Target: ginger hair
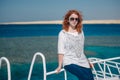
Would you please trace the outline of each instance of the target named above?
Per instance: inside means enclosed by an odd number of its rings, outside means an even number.
[[[77,26],[76,24],[76,29],[78,33],[81,33],[82,29],[82,19],[83,21],[81,12],[79,12],[76,10],[69,10],[64,17],[63,24],[63,29],[66,31],[68,31],[69,27],[69,18],[72,14],[76,14],[77,15],[79,20],[78,21]]]

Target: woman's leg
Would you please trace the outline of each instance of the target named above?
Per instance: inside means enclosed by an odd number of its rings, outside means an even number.
[[[94,80],[93,77],[93,75],[90,68],[86,68],[73,64],[68,65],[64,66],[65,69],[74,75],[78,77],[79,80]]]

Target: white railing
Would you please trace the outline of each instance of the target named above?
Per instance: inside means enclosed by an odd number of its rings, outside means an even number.
[[[1,57],[0,60],[0,69],[2,65],[2,61],[5,61],[7,65],[7,70],[8,76],[8,80],[11,80],[11,73],[10,64],[9,60],[5,57]]]
[[[101,80],[99,79],[104,80],[120,80],[120,62],[118,62],[114,60],[119,60],[120,61],[120,57],[116,57],[114,58],[105,59],[93,58],[89,58],[89,60],[92,65],[92,70],[96,80]]]
[[[92,64],[92,71],[94,75],[94,79],[97,80],[120,80],[120,57],[117,57],[113,58],[105,59],[93,58],[89,58],[90,63]],[[50,75],[57,73],[55,72],[57,71],[53,71],[47,72],[46,66],[46,62],[45,57],[42,53],[38,52],[34,54],[33,59],[31,63],[31,64],[28,76],[28,80],[32,79],[31,78],[32,70],[37,56],[40,56],[42,58],[43,66],[43,72],[44,70],[43,75],[43,79],[46,80],[47,80],[47,76]],[[0,69],[2,65],[2,61],[5,61],[7,65],[8,79],[9,80],[11,80],[11,75],[10,64],[9,60],[5,57],[1,57],[0,60]],[[67,74],[65,70],[63,69],[62,68],[60,72],[62,72],[63,70],[64,74],[64,80],[67,80]],[[115,60],[119,60],[118,62]]]
[[[53,71],[47,72],[46,67],[46,62],[45,57],[42,53],[38,52],[36,53],[35,54],[33,57],[32,63],[31,64],[29,73],[28,78],[28,80],[30,80],[32,72],[33,66],[35,62],[35,60],[37,56],[41,56],[43,64],[43,72],[44,70],[43,74],[45,74],[43,76],[44,80],[46,80],[48,75],[55,74],[56,72],[57,71]],[[67,75],[65,70],[63,69],[62,68],[60,72],[64,71],[64,80],[67,80]]]

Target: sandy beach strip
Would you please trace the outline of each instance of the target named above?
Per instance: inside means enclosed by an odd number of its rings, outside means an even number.
[[[6,22],[0,23],[1,24],[62,24],[62,20],[58,20],[54,21],[37,21],[23,22]],[[84,19],[83,24],[120,24],[120,20],[85,20]]]

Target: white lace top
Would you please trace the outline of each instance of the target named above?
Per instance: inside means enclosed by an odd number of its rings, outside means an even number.
[[[63,60],[63,64],[64,66],[67,65],[71,64],[75,64],[85,67],[89,68],[89,64],[87,59],[84,53],[84,36],[83,32],[81,33],[74,32],[76,33],[67,32],[63,30],[61,30],[59,34],[58,41],[58,54],[64,54]]]

